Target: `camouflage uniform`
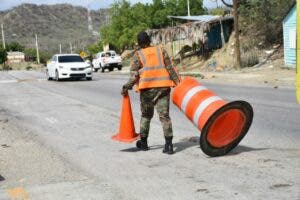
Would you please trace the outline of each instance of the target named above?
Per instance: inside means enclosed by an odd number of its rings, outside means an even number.
[[[140,131],[141,137],[147,137],[149,133],[150,126],[150,122],[153,116],[154,112],[154,106],[157,111],[163,128],[164,136],[167,137],[173,137],[172,125],[171,120],[169,115],[170,93],[171,89],[168,87],[163,87],[161,88],[152,88],[141,90],[140,97],[140,106],[142,114],[140,124]],[[131,65],[130,74],[130,78],[128,82],[123,86],[127,89],[132,89],[134,84],[138,83],[139,77],[139,70],[143,67],[141,63],[137,54],[135,54],[132,61]],[[179,78],[166,51],[163,48],[163,53],[164,63],[169,74],[171,79],[177,84],[180,82]]]

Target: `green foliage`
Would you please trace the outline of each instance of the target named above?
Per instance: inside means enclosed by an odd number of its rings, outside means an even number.
[[[225,7],[220,7],[216,8],[213,8],[208,11],[210,15],[215,15],[222,16],[227,12],[229,12],[227,8]]]
[[[37,61],[37,58],[36,49],[30,48],[26,49],[24,51],[26,59],[26,60],[30,61],[34,62],[32,61]],[[51,55],[47,52],[43,51],[39,51],[40,61],[42,63],[48,63],[46,62],[50,59]]]
[[[25,48],[25,47],[20,44],[17,42],[12,42],[6,45],[6,49],[8,52],[11,51],[16,51],[23,52]]]
[[[0,64],[3,64],[7,59],[7,52],[1,45],[0,50]]]
[[[98,43],[91,45],[87,47],[88,53],[91,55],[93,55],[101,51],[103,51],[103,44],[100,40]]]
[[[282,22],[284,18],[285,18],[291,7],[295,2],[295,0],[271,0],[273,1],[267,0],[245,0],[241,2],[240,9],[240,13],[242,24],[242,29],[246,32],[253,32],[262,36],[264,41],[267,44],[271,44],[275,42],[282,42]]]
[[[252,51],[248,51],[243,54],[242,53],[241,60],[241,66],[244,67],[251,67],[259,63],[259,52],[255,50],[250,50]]]
[[[151,23],[150,16],[146,14],[148,12],[147,7],[149,6],[140,3],[133,5],[132,7],[128,1],[123,0],[119,2],[116,2],[113,6],[111,10],[112,19],[110,25],[104,26],[101,30],[101,34],[102,42],[111,44],[120,50],[133,48],[135,44],[135,39],[138,32],[142,31],[147,29]]]
[[[125,0],[121,0],[114,3],[111,10],[111,23],[101,29],[101,39],[104,44],[110,43],[117,48],[116,50],[132,49],[136,43],[136,37],[139,31],[143,31],[150,28],[161,28],[172,25],[172,21],[167,16],[174,15],[178,16],[183,15],[187,15],[187,0],[153,0],[153,4],[145,4],[139,3],[131,5],[129,1]],[[193,0],[195,1],[190,1],[191,15],[199,15],[207,13],[203,8],[203,0]]]

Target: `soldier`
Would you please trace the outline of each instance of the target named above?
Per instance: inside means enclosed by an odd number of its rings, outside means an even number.
[[[146,32],[140,32],[137,37],[139,48],[135,53],[131,64],[130,75],[130,79],[122,88],[121,95],[127,95],[129,90],[136,84],[137,89],[140,93],[140,105],[142,114],[140,124],[140,135],[141,139],[136,144],[138,148],[145,151],[149,149],[147,142],[150,126],[150,122],[153,116],[155,107],[158,113],[162,125],[165,138],[165,146],[162,153],[174,154],[172,141],[173,137],[172,125],[169,113],[170,95],[171,87],[173,87],[179,83],[180,79],[176,72],[166,51],[158,46],[150,46],[150,38]]]

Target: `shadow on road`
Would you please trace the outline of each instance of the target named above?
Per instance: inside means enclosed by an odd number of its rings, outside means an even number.
[[[188,137],[181,140],[182,141],[173,144],[175,152],[177,153],[191,147],[195,146],[199,146],[199,141],[200,137]]]
[[[199,145],[199,137],[192,137],[188,138],[185,138],[180,141],[181,142],[173,143],[174,150],[176,154],[177,153],[191,147]],[[124,149],[119,151],[124,152],[136,152],[140,151],[139,149],[135,147]],[[164,145],[155,145],[148,147],[150,148],[149,150],[163,149],[164,147]]]
[[[239,145],[226,155],[230,156],[233,155],[237,155],[241,153],[253,151],[262,151],[270,149],[268,148],[254,148],[246,146],[240,145]]]
[[[5,178],[4,177],[0,175],[0,182],[5,180]]]

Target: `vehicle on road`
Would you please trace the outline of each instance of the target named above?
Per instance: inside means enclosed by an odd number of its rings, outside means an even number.
[[[122,70],[122,60],[121,56],[116,53],[117,52],[110,50],[112,51],[105,51],[95,54],[94,58],[92,61],[93,70],[96,72],[99,70],[101,70],[102,74],[107,68],[109,71],[113,71],[115,67],[116,68],[119,70]]]
[[[72,78],[77,79],[85,78],[88,80],[92,80],[92,68],[90,64],[86,62],[77,54],[55,54],[47,65],[46,74],[47,75],[47,79],[50,80],[54,79],[54,80],[58,81],[62,79],[68,79]]]

